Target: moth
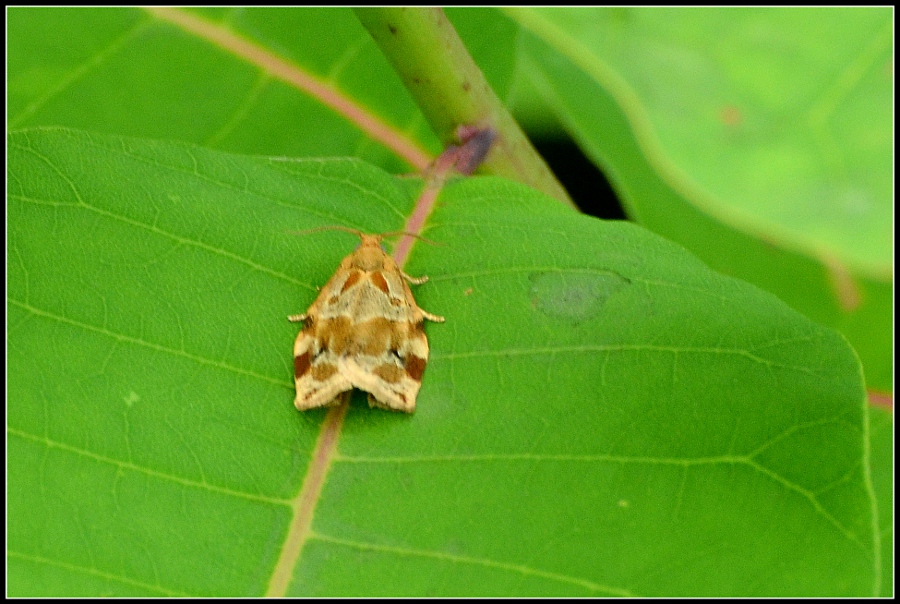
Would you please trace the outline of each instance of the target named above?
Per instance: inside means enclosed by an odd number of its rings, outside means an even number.
[[[442,323],[445,318],[427,312],[418,306],[407,282],[420,285],[428,280],[427,276],[415,278],[403,272],[381,246],[382,238],[391,234],[371,235],[352,230],[362,241],[355,251],[346,256],[305,314],[289,316],[289,320],[304,323],[294,345],[295,406],[299,411],[340,404],[342,394],[354,388],[367,391],[369,406],[411,413],[415,410],[416,400],[429,354],[428,342],[423,328],[425,319]]]

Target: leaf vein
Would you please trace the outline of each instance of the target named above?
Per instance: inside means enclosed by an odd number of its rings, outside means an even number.
[[[316,533],[309,536],[312,539],[365,551],[375,551],[413,557],[421,557],[462,564],[476,565],[519,573],[523,575],[539,577],[582,587],[593,592],[603,592],[622,597],[634,597],[633,593],[625,589],[608,586],[585,579],[537,569],[523,565],[486,559],[434,551],[397,547],[347,540],[326,535]]]
[[[99,570],[95,568],[91,568],[51,559],[41,556],[37,556],[20,552],[13,550],[9,550],[8,554],[10,557],[22,559],[30,562],[54,566],[75,572],[96,576],[106,580],[116,581],[128,585],[156,591],[168,596],[187,597],[192,596],[189,593],[170,590],[159,585],[155,585],[139,581]]]
[[[14,299],[8,299],[8,303],[19,307],[33,314],[107,336],[119,342],[134,344],[190,360],[202,364],[211,366],[238,374],[247,376],[280,386],[292,386],[288,382],[222,362],[150,342],[135,337],[113,332],[107,329],[88,324],[42,310]]]
[[[291,505],[290,501],[282,499],[242,492],[203,481],[197,481],[184,478],[128,462],[108,457],[42,436],[34,435],[8,426],[7,434],[42,444],[49,449],[57,449],[92,459],[99,462],[111,465],[119,469],[132,471],[193,488],[197,488],[257,502],[280,505]]]

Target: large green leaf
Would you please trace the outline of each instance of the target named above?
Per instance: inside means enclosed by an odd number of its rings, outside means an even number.
[[[685,245],[716,269],[750,281],[770,291],[810,317],[841,330],[862,356],[871,389],[892,391],[892,219],[893,212],[891,116],[890,25],[888,9],[635,9],[534,9],[513,14],[530,29],[522,37],[522,54],[527,70],[559,117],[591,157],[605,168],[635,219],[649,228]],[[835,87],[847,86],[837,98]]]
[[[882,554],[881,558],[882,566],[880,595],[893,596],[893,581],[894,577],[893,558],[893,517],[894,465],[893,410],[870,406],[870,429],[872,464],[872,472],[873,484],[880,512],[878,516]]]
[[[583,217],[520,185],[494,178],[457,179],[446,187],[424,233],[444,246],[417,245],[406,271],[432,277],[415,291],[421,306],[448,319],[428,328],[432,351],[415,415],[390,414],[353,402],[330,459],[314,456],[326,413],[293,410],[291,347],[297,328],[284,317],[304,310],[354,242],[345,232],[296,237],[287,231],[334,223],[376,232],[400,228],[413,207],[417,186],[358,160],[279,160],[236,156],[185,145],[46,129],[15,132],[9,142],[8,588],[11,595],[261,595],[281,578],[289,595],[869,595],[881,594],[880,527],[869,468],[869,429],[860,365],[846,341],[751,285],[716,274],[677,246],[634,226]],[[305,478],[318,471],[326,477],[308,530],[288,540],[304,512],[297,499]]]

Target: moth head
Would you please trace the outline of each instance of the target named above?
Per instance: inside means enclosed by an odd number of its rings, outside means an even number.
[[[386,263],[393,263],[381,244],[383,238],[399,235],[410,236],[434,245],[438,244],[414,233],[403,231],[398,231],[376,234],[367,234],[361,231],[340,225],[328,225],[293,233],[297,234],[306,234],[326,230],[340,230],[355,234],[360,238],[361,242],[352,255],[345,259],[345,263],[349,262],[350,266],[366,271],[372,271],[384,269]]]
[[[352,256],[352,264],[356,267],[364,271],[374,271],[383,269],[387,255],[381,244],[382,239],[382,235],[370,235],[358,233],[362,242]]]

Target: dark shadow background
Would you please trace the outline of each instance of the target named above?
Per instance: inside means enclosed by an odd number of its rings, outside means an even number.
[[[534,138],[533,144],[549,165],[551,169],[569,193],[582,212],[599,218],[623,220],[627,218],[618,199],[605,176],[581,151],[572,141],[564,139],[540,139]]]

